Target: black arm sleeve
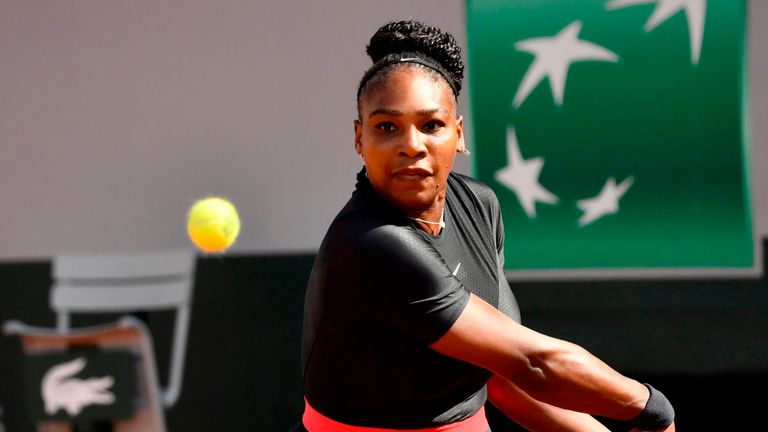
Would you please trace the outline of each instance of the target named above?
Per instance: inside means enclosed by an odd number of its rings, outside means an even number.
[[[362,276],[367,280],[371,289],[366,293],[376,297],[367,299],[366,303],[371,305],[371,312],[380,320],[390,322],[405,332],[414,335],[427,344],[434,342],[448,330],[458,318],[469,300],[469,293],[452,273],[437,251],[420,237],[411,231],[389,226],[383,226],[365,233],[360,239],[355,261],[364,269]]]

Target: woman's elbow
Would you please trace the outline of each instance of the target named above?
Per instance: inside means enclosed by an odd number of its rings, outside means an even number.
[[[562,393],[567,392],[569,387],[568,382],[572,380],[575,375],[580,375],[582,370],[588,367],[588,353],[578,345],[563,341],[557,341],[527,354],[524,359],[522,366],[512,373],[512,376],[504,376],[516,384],[527,393],[535,397],[539,395],[548,399],[556,393]]]

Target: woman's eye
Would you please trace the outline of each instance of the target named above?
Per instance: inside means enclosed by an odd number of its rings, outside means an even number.
[[[426,131],[430,132],[434,132],[439,130],[445,126],[445,125],[442,121],[434,120],[426,123],[423,128]]]
[[[390,132],[396,130],[395,125],[391,122],[381,122],[375,125],[376,130],[377,129],[384,132]]]

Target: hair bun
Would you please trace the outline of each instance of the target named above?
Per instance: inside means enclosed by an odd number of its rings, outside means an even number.
[[[443,31],[436,27],[428,26],[419,21],[395,21],[384,25],[372,36],[365,51],[374,63],[391,54],[408,53],[415,53],[425,55],[440,64],[450,75],[457,92],[461,89],[464,66],[461,57],[461,49],[452,35]]]

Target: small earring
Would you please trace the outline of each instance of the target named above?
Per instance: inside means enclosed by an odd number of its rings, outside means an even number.
[[[462,151],[463,154],[467,156],[470,156],[471,154],[472,153],[468,150],[469,149],[465,147]]]

